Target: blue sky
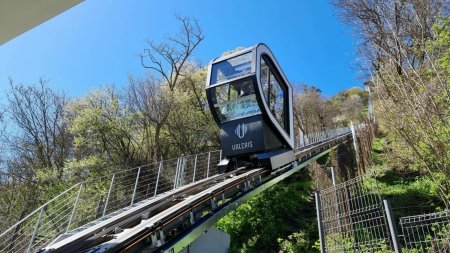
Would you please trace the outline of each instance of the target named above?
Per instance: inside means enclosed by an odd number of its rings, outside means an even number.
[[[165,1],[147,0],[114,1],[100,0],[88,0],[8,42],[0,47],[0,99],[4,98],[4,92],[8,87],[9,76],[17,83],[29,84],[36,83],[40,76],[49,79],[51,87],[62,90],[70,97],[87,95],[90,91],[103,85],[114,84],[119,87],[127,86],[128,75],[143,76],[147,72],[140,64],[139,55],[146,46],[146,40],[162,41],[163,36],[177,32],[179,27],[173,14],[177,13],[198,18],[206,38],[192,56],[203,65],[226,51],[240,46],[249,47],[261,41],[269,46],[291,82],[312,84],[318,87],[327,95],[333,95],[342,89],[362,85],[356,79],[356,70],[352,67],[355,57],[354,41],[348,29],[338,21],[329,2],[324,0],[254,1],[169,0]]]

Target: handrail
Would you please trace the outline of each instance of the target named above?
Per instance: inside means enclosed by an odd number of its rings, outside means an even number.
[[[78,183],[74,185],[56,196],[42,205],[26,216],[19,221],[8,229],[4,231],[4,232],[0,234],[0,238],[5,234],[14,228],[22,222],[30,217],[34,214],[35,214],[43,208],[63,195],[69,191],[74,188],[78,185],[80,185],[80,183]]]

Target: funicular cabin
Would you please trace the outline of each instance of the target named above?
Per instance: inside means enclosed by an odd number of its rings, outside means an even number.
[[[240,163],[251,163],[276,168],[294,160],[294,142],[292,96],[292,88],[269,48],[263,44],[259,44],[216,59],[209,64],[206,90],[209,105],[214,118],[220,128],[220,138],[224,158],[218,166],[236,167]]]

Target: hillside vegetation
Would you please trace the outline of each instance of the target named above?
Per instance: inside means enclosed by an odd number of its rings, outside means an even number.
[[[360,101],[351,98],[354,91],[348,91],[330,100],[320,97],[320,89],[313,87],[303,86],[301,94],[296,102],[297,108],[301,108],[303,122],[299,124],[302,130],[325,126],[331,117],[337,122],[346,122],[350,119],[369,117],[376,123],[375,137],[368,153],[361,152],[369,162],[365,171],[372,171],[376,174],[365,182],[365,187],[372,189],[378,188],[382,197],[390,199],[396,218],[404,216],[428,213],[448,208],[450,204],[450,34],[449,2],[445,1],[393,1],[361,0],[353,1],[335,0],[333,3],[340,17],[354,32],[360,44],[358,50],[363,79],[366,85],[370,87],[373,106],[373,113],[367,116],[368,108],[354,112],[358,106],[344,107],[348,104],[360,105]],[[317,248],[313,242],[318,236],[312,232],[316,221],[308,210],[301,210],[300,206],[309,206],[303,201],[310,197],[314,187],[299,192],[294,190],[296,185],[311,183],[311,179],[297,176],[295,180],[289,180],[251,201],[218,223],[218,227],[230,233],[232,237],[231,252],[315,252]],[[284,219],[277,220],[277,216],[265,215],[265,212],[279,213],[267,207],[258,206],[258,210],[252,209],[260,203],[270,202],[271,197],[282,194],[285,188],[293,188],[293,192],[281,198],[284,203],[272,203],[274,207],[283,210],[298,199],[297,205],[292,208],[292,212],[287,212]],[[362,173],[349,163],[341,163],[337,170],[345,175]],[[280,223],[269,232],[258,228],[267,223],[270,228],[274,218]],[[295,230],[285,230],[287,224],[294,224]],[[296,217],[304,217],[301,224],[295,223]],[[316,186],[321,183],[320,178],[314,177]],[[272,234],[272,238],[266,238],[262,232]],[[321,170],[318,166],[311,175]],[[335,112],[340,105],[341,114]],[[361,96],[363,103],[367,97]],[[312,125],[302,126],[306,122]],[[328,162],[321,166],[330,166]],[[341,98],[348,98],[342,103]]]

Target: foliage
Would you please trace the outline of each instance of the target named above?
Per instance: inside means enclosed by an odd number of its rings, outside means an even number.
[[[187,72],[180,81],[179,87],[176,89],[172,103],[175,104],[175,108],[168,121],[168,133],[172,141],[171,146],[178,148],[173,154],[194,154],[208,151],[219,148],[219,136],[218,129],[207,106],[206,98],[206,94],[204,90],[204,85],[206,78],[207,71],[206,67],[200,68],[192,63],[187,66]]]
[[[365,91],[357,87],[355,87],[340,92],[335,96],[332,97],[331,100],[333,107],[339,108],[340,112],[339,117],[335,118],[335,120],[339,125],[344,126],[348,126],[351,122],[355,124],[362,122],[363,120],[367,118],[367,111],[366,109],[368,105],[368,93]]]
[[[387,137],[381,134],[380,137],[376,138],[373,145],[372,150],[373,165],[371,167],[375,174],[373,178],[370,178],[365,182],[366,186],[372,189],[379,188],[381,192],[382,197],[390,199],[397,217],[426,213],[442,209],[444,206],[443,200],[439,198],[439,187],[433,179],[428,177],[424,177],[421,171],[412,169],[406,165],[398,162],[398,160],[392,157],[391,143]]]
[[[443,0],[423,1],[393,1],[363,0],[351,1],[335,0],[335,4],[343,21],[350,25],[357,33],[361,40],[360,48],[360,58],[364,60],[366,73],[374,95],[374,108],[377,121],[387,134],[391,151],[389,157],[397,168],[420,171],[421,175],[429,178],[438,187],[441,200],[450,204],[450,139],[450,71],[449,64],[450,44],[448,8],[448,2]]]
[[[70,116],[70,131],[74,137],[74,158],[71,165],[75,165],[74,161],[81,163],[90,164],[94,165],[88,173],[98,174],[95,170],[100,169],[107,173],[119,168],[136,166],[142,163],[137,150],[138,148],[139,136],[137,132],[139,128],[132,120],[132,115],[119,98],[119,94],[112,88],[105,88],[100,90],[94,91],[87,97],[73,101],[68,108]],[[98,166],[107,162],[110,169]],[[92,160],[99,160],[96,164],[92,164]],[[83,163],[84,159],[90,160]],[[91,158],[96,156],[96,159]]]
[[[301,174],[296,174],[282,182],[279,183],[253,199],[242,205],[237,209],[220,220],[216,225],[220,229],[231,235],[231,245],[230,252],[276,252],[280,249],[286,249],[299,250],[293,252],[313,252],[312,247],[317,238],[314,206],[311,195],[313,184],[310,178],[303,173]]]
[[[287,239],[278,238],[278,242],[280,246],[280,250],[283,252],[290,253],[299,253],[303,252],[305,253],[314,252],[313,248],[316,248],[310,245],[313,243],[311,242],[312,238],[304,232],[300,231],[301,232],[295,232],[291,235],[289,235]]]
[[[325,129],[329,129],[334,127],[333,117],[336,115],[337,109],[322,95],[320,90],[313,86],[309,86],[304,84],[299,86],[300,92],[294,99],[294,116],[296,125],[295,129],[300,128],[303,133],[310,133],[322,131]]]
[[[321,94],[321,90],[313,86],[303,84],[296,87],[299,92],[294,98],[294,116],[296,127],[300,128],[305,133],[310,133],[343,126],[347,126],[351,123],[349,122],[358,123],[364,120],[367,116],[368,95],[367,92],[356,87],[341,91],[336,95],[330,98],[326,98]]]

